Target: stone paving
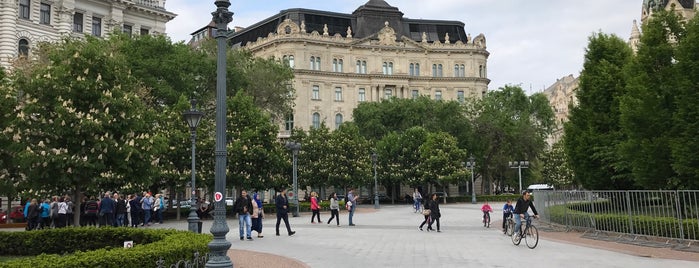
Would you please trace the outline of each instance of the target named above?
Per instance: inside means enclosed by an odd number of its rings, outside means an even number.
[[[524,266],[543,267],[674,267],[699,267],[699,262],[686,260],[699,260],[699,253],[676,252],[681,255],[686,254],[685,260],[656,258],[649,255],[612,251],[599,247],[585,246],[581,243],[570,243],[558,237],[541,232],[539,244],[533,251],[522,244],[514,247],[509,236],[502,235],[496,222],[491,228],[483,228],[481,221],[480,204],[447,204],[442,206],[441,233],[420,231],[417,227],[423,219],[422,215],[412,212],[408,205],[385,205],[374,211],[372,204],[360,207],[354,217],[355,226],[347,226],[347,212],[342,209],[340,227],[333,224],[310,224],[310,213],[301,213],[301,217],[289,217],[292,229],[297,232],[293,237],[287,236],[282,223],[280,236],[275,236],[274,226],[276,219],[274,214],[268,215],[263,222],[263,238],[257,238],[253,231],[254,241],[240,241],[238,235],[238,222],[234,219],[228,219],[229,232],[227,238],[232,244],[230,255],[235,267],[270,267],[271,263],[280,262],[276,267],[300,267],[298,262],[313,267],[520,267]],[[162,225],[154,225],[155,228],[187,229],[186,221],[173,221]],[[255,257],[250,259],[239,257],[247,255],[241,250],[278,255],[279,259]],[[209,232],[212,220],[205,220],[203,231]],[[499,204],[492,204],[495,209],[493,219],[500,215]],[[322,212],[321,219],[327,221],[330,212]]]

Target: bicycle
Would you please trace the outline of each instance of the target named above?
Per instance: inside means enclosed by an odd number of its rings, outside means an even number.
[[[512,236],[514,232],[515,223],[511,214],[507,219],[505,223],[505,228],[504,233],[509,236]]]
[[[524,239],[526,244],[528,248],[533,249],[537,246],[539,240],[537,227],[533,225],[531,220],[532,216],[528,216],[530,217],[526,217],[526,227],[521,225],[522,231],[520,234],[512,234],[512,241],[514,245],[519,245],[522,239]]]
[[[483,221],[484,227],[485,227],[489,228],[490,224],[490,216],[489,211],[482,211],[484,212]]]

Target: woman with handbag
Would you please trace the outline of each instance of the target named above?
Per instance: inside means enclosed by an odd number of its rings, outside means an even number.
[[[431,220],[428,225],[428,230],[434,230],[432,229],[432,225],[436,220],[437,232],[441,232],[440,229],[440,221],[441,213],[440,213],[438,197],[436,193],[433,193],[428,203],[429,204],[430,216]]]
[[[422,213],[424,217],[424,221],[420,224],[419,229],[421,231],[423,231],[423,227],[426,223],[430,223],[428,225],[427,231],[433,230],[431,228],[431,217],[430,219],[431,213],[430,206],[431,200],[426,200],[426,204],[424,206],[424,210],[423,208]]]

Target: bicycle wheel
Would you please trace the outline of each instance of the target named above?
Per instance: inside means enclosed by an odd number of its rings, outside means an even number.
[[[506,233],[507,235],[512,236],[514,232],[514,228],[515,224],[513,220],[509,218],[506,224]]]
[[[511,236],[512,241],[514,245],[519,245],[521,241],[521,237],[517,234],[514,234],[514,232]],[[524,228],[524,226],[521,227]]]
[[[538,231],[536,227],[532,225],[531,224],[527,230],[526,234],[524,238],[527,245],[530,249],[534,249],[538,244]]]

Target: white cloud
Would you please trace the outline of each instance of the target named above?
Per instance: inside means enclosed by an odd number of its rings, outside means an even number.
[[[586,1],[514,0],[501,1],[485,0],[435,0],[431,1],[417,0],[386,0],[389,4],[399,8],[408,18],[419,19],[455,20],[465,22],[465,30],[473,36],[483,33],[486,37],[488,50],[490,55],[488,66],[489,77],[492,81],[489,87],[493,90],[508,84],[521,84],[523,88],[531,93],[540,91],[562,77],[571,74],[578,75],[582,67],[584,52],[589,37],[592,33],[600,31],[610,34],[616,34],[626,41],[630,33],[633,19],[639,20],[642,0],[590,0]],[[231,1],[230,11],[234,12],[233,22],[228,26],[247,26],[278,13],[283,9],[304,8],[344,13],[351,13],[358,7],[364,4],[369,0],[285,0],[259,0],[255,1]],[[179,16],[167,24],[167,33],[175,41],[187,41],[190,33],[208,24],[211,19],[211,13],[215,10],[214,1],[190,0],[172,0],[167,2],[166,8]]]

